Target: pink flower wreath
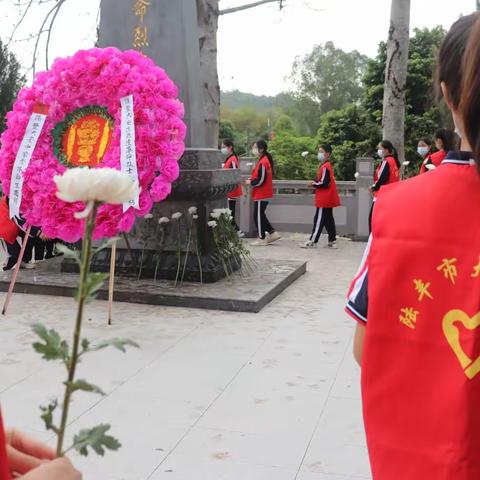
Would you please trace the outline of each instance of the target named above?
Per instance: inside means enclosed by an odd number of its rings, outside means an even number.
[[[178,161],[183,152],[186,127],[183,121],[183,106],[178,99],[178,89],[163,70],[155,65],[153,61],[137,51],[122,52],[115,48],[93,49],[77,52],[73,57],[56,60],[50,71],[37,73],[32,86],[21,90],[12,111],[7,116],[7,128],[1,137],[0,164],[0,178],[4,193],[9,194],[13,164],[34,107],[38,102],[50,107],[46,121],[24,178],[21,212],[29,224],[40,227],[46,236],[74,242],[82,237],[84,220],[75,220],[74,213],[84,209],[84,203],[69,204],[57,199],[53,177],[64,172],[67,166],[56,157],[55,142],[55,128],[82,108],[93,109],[100,107],[113,122],[109,145],[98,167],[120,168],[121,106],[120,99],[133,94],[134,106],[136,148],[139,182],[141,189],[139,211],[131,208],[123,214],[122,205],[103,205],[99,210],[94,234],[95,238],[113,237],[119,232],[130,232],[137,216],[144,216],[152,210],[153,203],[163,200],[171,193],[171,183],[177,179],[179,172]]]

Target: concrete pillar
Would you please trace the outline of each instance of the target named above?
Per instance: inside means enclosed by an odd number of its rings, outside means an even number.
[[[368,220],[373,198],[369,188],[373,184],[374,164],[374,159],[370,157],[356,158],[356,170],[359,175],[356,180],[357,191],[356,206],[356,225],[354,237],[355,240],[368,240],[369,232]]]

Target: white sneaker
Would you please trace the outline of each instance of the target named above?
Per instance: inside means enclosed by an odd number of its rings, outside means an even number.
[[[304,249],[311,248],[315,248],[317,245],[311,240],[309,240],[300,245],[300,248],[306,248]]]
[[[27,270],[31,270],[36,268],[34,263],[28,263],[22,262],[20,268],[23,269]]]
[[[327,246],[329,248],[334,249],[338,249],[338,246],[336,242],[329,242]]]
[[[268,246],[269,242],[268,242],[267,238],[263,239],[259,238],[250,245],[255,246]]]
[[[274,231],[273,233],[268,235],[267,238],[267,243],[269,244],[279,240],[282,237],[277,233],[279,232]]]

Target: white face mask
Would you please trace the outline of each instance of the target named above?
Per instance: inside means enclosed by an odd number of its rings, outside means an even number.
[[[319,162],[323,162],[325,159],[325,154],[320,152],[321,153],[318,153],[317,157]]]
[[[228,155],[229,151],[227,147],[225,147],[221,149],[221,153],[224,155]]]
[[[383,149],[378,149],[377,151],[377,155],[381,158],[383,158],[385,155]]]
[[[258,157],[259,155],[259,151],[257,147],[253,147],[252,152],[253,156]]]
[[[429,148],[427,147],[418,147],[417,150],[418,154],[423,157],[424,156],[428,154],[429,150]]]

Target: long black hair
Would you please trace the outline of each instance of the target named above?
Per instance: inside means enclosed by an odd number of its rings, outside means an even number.
[[[225,139],[221,142],[227,147],[232,148],[232,152],[229,157],[233,155],[237,156],[236,152],[235,151],[234,144],[233,140],[229,139]]]
[[[390,154],[395,160],[398,168],[400,168],[400,162],[398,157],[398,153],[396,149],[393,145],[389,140],[382,140],[380,143],[381,147],[387,150]]]
[[[440,139],[443,144],[443,148],[445,152],[448,152],[456,149],[456,143],[457,143],[455,134],[452,130],[444,128],[436,130],[434,137],[436,139]]]
[[[268,145],[266,141],[262,139],[259,139],[255,144],[259,150],[262,150],[263,152],[262,156],[266,156],[268,159],[270,163],[272,171],[273,174],[274,170],[274,161],[272,156],[268,150]]]

